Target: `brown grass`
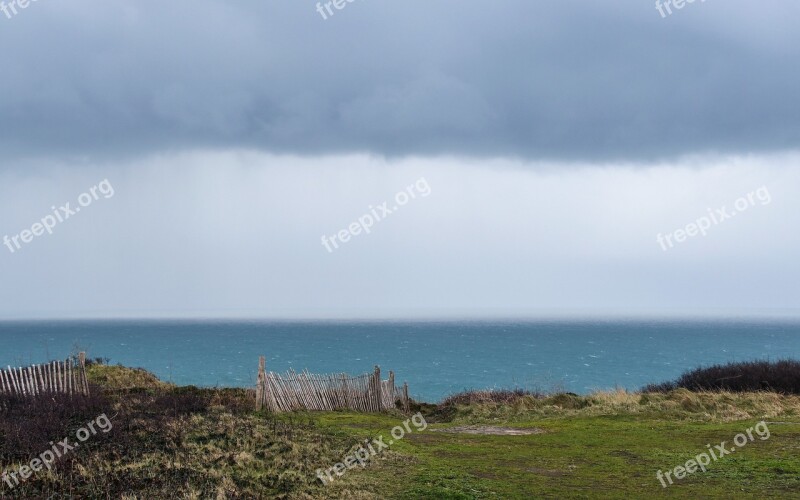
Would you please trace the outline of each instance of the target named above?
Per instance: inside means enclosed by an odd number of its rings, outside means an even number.
[[[756,418],[800,420],[800,396],[761,392],[738,393],[732,392],[693,392],[682,388],[664,393],[650,393],[630,392],[622,390],[597,392],[584,396],[563,393],[544,397],[527,395],[508,398],[498,402],[490,398],[459,396],[458,400],[447,400],[436,408],[435,415],[442,421],[482,423],[500,420],[512,421],[534,418],[555,418],[568,416],[634,415],[649,417],[693,421],[724,422]]]

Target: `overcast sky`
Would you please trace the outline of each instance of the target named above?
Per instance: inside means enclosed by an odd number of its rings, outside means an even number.
[[[40,1],[0,16],[0,238],[0,318],[161,316],[340,317],[530,316],[582,312],[601,314],[793,314],[800,310],[800,235],[800,68],[800,4],[788,0],[695,2],[662,17],[652,1],[401,1],[355,0],[325,19],[313,0]],[[394,213],[332,248],[329,240],[368,214],[375,220],[383,202]],[[66,202],[81,210],[44,232],[35,225],[63,215]],[[704,220],[714,220],[704,234],[691,235]],[[395,193],[417,191],[400,207]],[[721,208],[736,215],[717,220]]]

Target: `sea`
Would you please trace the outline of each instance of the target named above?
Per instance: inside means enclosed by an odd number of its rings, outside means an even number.
[[[171,383],[209,387],[254,387],[260,355],[266,356],[268,371],[307,370],[314,373],[368,373],[380,365],[384,379],[393,370],[398,384],[407,382],[412,397],[433,403],[459,391],[475,389],[522,389],[586,394],[597,390],[620,389],[636,390],[645,385],[674,379],[686,370],[718,363],[763,359],[774,360],[800,357],[800,321],[796,319],[712,320],[558,320],[406,321],[167,321],[163,320],[23,321],[0,322],[0,366],[21,366],[65,358],[74,352],[86,351],[89,358],[108,358],[111,364],[145,368]]]

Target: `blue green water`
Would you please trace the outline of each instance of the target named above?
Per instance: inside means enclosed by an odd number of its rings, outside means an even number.
[[[260,354],[267,357],[268,370],[305,369],[318,373],[337,372],[361,373],[371,371],[376,364],[395,372],[398,382],[408,381],[412,395],[433,402],[451,393],[471,388],[558,388],[578,393],[617,387],[636,389],[647,383],[675,378],[684,370],[711,363],[741,360],[800,357],[800,322],[794,321],[584,321],[487,322],[326,322],[116,321],[0,322],[0,365],[37,363],[66,356],[75,349],[86,350],[90,357],[108,357],[114,363],[146,368],[167,381],[204,386],[253,386]]]

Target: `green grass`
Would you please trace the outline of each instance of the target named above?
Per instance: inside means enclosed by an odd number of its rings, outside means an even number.
[[[756,420],[721,423],[673,421],[627,415],[540,419],[514,422],[513,427],[534,427],[544,429],[546,433],[522,436],[489,436],[430,432],[436,428],[448,427],[454,424],[432,424],[427,431],[412,434],[394,446],[376,466],[347,473],[344,480],[351,485],[366,482],[381,489],[372,491],[386,498],[640,498],[645,496],[691,498],[728,498],[732,495],[752,498],[787,497],[800,495],[800,424],[772,424],[770,439],[763,441],[756,436],[753,442],[711,464],[705,473],[700,471],[664,489],[656,478],[656,471],[674,468],[707,449],[706,444],[716,445],[724,441],[730,446],[735,435],[754,425]],[[350,414],[321,414],[314,417],[324,431],[358,437],[384,435],[399,421],[393,417],[368,417]]]
[[[450,408],[425,408],[431,422],[445,418],[448,422],[432,423],[426,431],[412,434],[396,445],[376,467],[350,472],[345,480],[356,484],[367,476],[371,485],[380,485],[379,498],[613,498],[670,497],[687,498],[783,498],[800,496],[800,398],[767,393],[696,393],[678,390],[665,394],[600,393],[584,397],[564,394],[543,398],[522,397],[504,404],[471,404]],[[657,470],[669,471],[724,441],[729,448],[735,437],[761,420],[787,422],[769,425],[770,437],[766,440],[756,439],[733,453],[711,463],[706,472],[699,471],[664,488],[656,477]],[[311,414],[322,431],[359,438],[384,434],[403,419],[396,416],[368,416],[352,414]],[[546,432],[520,436],[503,436],[444,433],[432,431],[467,424],[541,429]]]

